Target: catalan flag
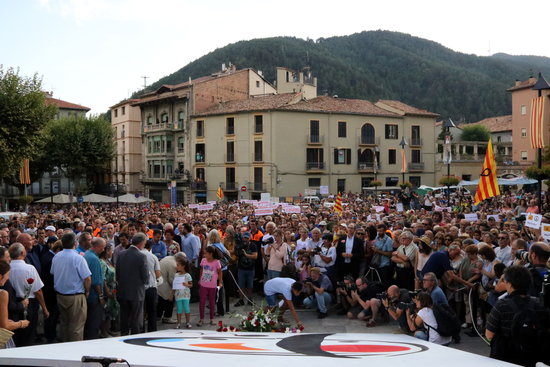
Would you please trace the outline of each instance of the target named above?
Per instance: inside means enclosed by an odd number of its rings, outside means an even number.
[[[220,201],[221,200],[224,198],[224,193],[221,187],[222,186],[220,186],[217,191],[217,197]]]
[[[497,170],[493,152],[492,141],[493,140],[489,139],[488,145],[478,186],[475,196],[474,203],[476,205],[482,201],[488,198],[500,195],[500,193],[496,171]]]
[[[406,173],[407,171],[407,163],[406,158],[405,149],[401,149],[401,154],[402,162],[401,169],[401,173]]]
[[[342,215],[343,208],[342,205],[342,200],[340,192],[339,192],[336,198],[336,199],[334,207],[334,211],[340,215]]]
[[[546,96],[541,96],[533,99],[531,105],[530,128],[530,132],[531,148],[544,148],[543,133],[545,106]]]
[[[20,170],[20,184],[23,185],[27,185],[31,184],[30,176],[29,163],[29,159],[24,159],[23,162],[23,166]]]

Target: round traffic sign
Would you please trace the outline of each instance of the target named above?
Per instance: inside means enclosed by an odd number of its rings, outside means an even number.
[[[244,192],[247,191],[247,186],[243,186],[245,185],[241,186],[240,190]]]

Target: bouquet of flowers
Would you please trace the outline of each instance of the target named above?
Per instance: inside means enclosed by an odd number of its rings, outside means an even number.
[[[26,299],[28,299],[30,295],[32,290],[32,286],[34,282],[34,279],[32,278],[28,278],[26,279],[27,283],[24,288],[24,294],[23,298]],[[24,312],[24,319],[27,319],[27,316],[28,312],[27,307],[25,307]]]
[[[237,332],[241,331],[254,332],[272,332],[295,333],[299,333],[304,330],[303,326],[292,328],[278,321],[277,320],[277,315],[270,310],[259,308],[260,309],[250,311],[247,315],[237,314],[233,314],[232,317],[235,317],[241,320],[238,326],[231,326],[224,325],[222,321],[219,321],[217,332]]]

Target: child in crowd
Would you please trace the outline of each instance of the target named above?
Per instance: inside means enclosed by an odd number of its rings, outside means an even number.
[[[199,290],[199,309],[200,319],[196,326],[202,326],[203,324],[206,303],[206,299],[208,298],[210,310],[210,324],[214,326],[214,319],[216,307],[216,300],[217,286],[222,287],[222,274],[221,265],[219,259],[219,253],[215,246],[207,246],[204,250],[204,257],[200,263]]]
[[[188,263],[185,259],[178,258],[176,261],[176,268],[177,272],[175,276],[173,284],[174,294],[174,298],[176,302],[177,312],[177,324],[176,328],[180,328],[181,326],[182,313],[185,312],[186,324],[187,329],[192,327],[190,320],[190,303],[191,293],[190,288],[192,288],[192,278],[188,271]]]

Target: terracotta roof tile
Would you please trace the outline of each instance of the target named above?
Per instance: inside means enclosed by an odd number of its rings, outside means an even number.
[[[519,90],[533,87],[536,83],[536,79],[532,78],[529,79],[524,81],[519,82],[514,86],[510,88],[507,89],[508,92]]]
[[[90,108],[58,99],[50,97],[46,97],[46,104],[54,105],[61,109],[68,109],[77,110],[90,111]]]
[[[247,99],[223,102],[204,111],[195,115],[196,116],[203,116],[220,115],[237,113],[241,112],[260,111],[279,109],[289,103],[292,103],[295,98],[299,97],[299,94],[295,93],[285,93],[283,94],[251,97]]]
[[[439,115],[435,113],[422,109],[417,108],[406,104],[402,102],[394,100],[380,100],[379,103],[386,105],[393,108],[402,111],[406,115],[428,116],[433,117],[438,117]]]
[[[466,124],[462,124],[458,127],[463,128],[464,126],[479,125],[483,125],[487,127],[490,132],[512,131],[512,115],[506,115],[504,116],[491,117],[472,123]]]
[[[306,112],[337,113],[367,115],[391,116],[397,117],[398,115],[378,107],[370,101],[357,99],[336,98],[327,96],[320,96],[309,100],[303,100],[294,104],[282,107],[281,110],[302,111]]]

